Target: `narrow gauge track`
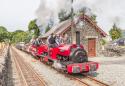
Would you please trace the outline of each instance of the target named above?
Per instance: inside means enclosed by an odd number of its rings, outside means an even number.
[[[81,83],[82,84],[84,85],[82,86],[111,86],[107,84],[94,78],[90,76],[86,76],[82,78],[78,78],[73,76],[70,76],[71,78]]]
[[[74,76],[74,75],[70,75],[70,74],[65,73],[64,71],[58,70],[51,66],[48,66],[48,64],[44,63],[47,67],[51,68],[57,71],[57,72],[59,72],[60,74],[63,74],[66,77],[70,78],[71,80],[74,80],[81,84],[82,86],[110,86],[110,85],[108,85],[107,83],[105,83],[96,79],[93,77],[92,76],[87,76],[83,74],[79,74],[79,76],[76,75]],[[80,77],[79,77],[80,76]],[[82,76],[82,77],[81,76]]]
[[[74,80],[80,83],[82,86],[110,86],[110,85],[108,85],[107,83],[104,83],[105,82],[100,81],[93,77],[92,76],[88,76],[83,74],[79,74],[79,76],[76,75],[75,77],[74,75],[71,75],[63,71],[54,68],[54,67],[51,66],[48,66],[48,64],[47,63],[44,63],[46,66],[55,70],[61,74],[63,74],[66,77],[70,78],[71,80]],[[80,77],[79,77],[80,76]],[[82,77],[81,76],[82,76]]]
[[[23,61],[24,60],[20,58],[22,57],[13,49],[12,48],[11,46],[12,54],[12,56],[16,65],[16,67],[18,71],[20,78],[21,78],[21,82],[22,86],[47,86],[47,85],[44,80],[40,77],[38,73],[36,73],[30,65]]]
[[[67,77],[71,79],[72,80],[74,80],[81,84],[83,86],[111,86],[109,85],[108,84],[96,79],[97,78],[91,77],[93,76],[89,76],[82,74],[72,75],[64,73],[64,72],[56,70],[58,71],[58,72],[65,75],[65,77]]]
[[[88,79],[96,83],[97,84],[99,84],[101,86],[109,86],[109,85],[105,83],[94,78],[90,76],[87,76],[87,80]]]
[[[111,86],[107,84],[102,82],[103,81],[100,81],[90,76],[85,76],[81,74],[81,76],[82,76],[84,77],[80,77],[67,74],[64,72],[56,69],[51,66],[48,66],[48,64],[43,62],[46,66],[55,70],[62,74],[63,74],[67,77],[73,80],[75,80],[81,84],[83,86]]]

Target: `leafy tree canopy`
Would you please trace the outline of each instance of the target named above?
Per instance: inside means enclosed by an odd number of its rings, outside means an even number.
[[[118,38],[122,37],[121,29],[116,26],[116,25],[115,23],[109,32],[110,36],[111,36],[112,40],[118,39]]]
[[[11,42],[14,43],[23,42],[27,41],[28,37],[28,33],[23,31],[16,31],[12,33],[12,35]]]
[[[65,10],[63,9],[62,8],[58,14],[58,17],[60,21],[61,22],[66,20],[70,18],[71,18],[72,14],[71,12],[69,13]]]
[[[101,41],[101,45],[105,45],[107,43],[105,39],[101,39],[100,43]]]
[[[6,28],[2,26],[0,26],[0,42],[9,42],[13,43],[22,42],[29,42],[31,38],[30,34],[29,36],[30,33],[28,32],[26,32],[22,30],[17,30],[13,32],[8,32]]]
[[[33,31],[33,35],[36,37],[38,37],[40,35],[40,31],[39,28],[36,23],[36,18],[35,20],[31,20],[28,26],[28,29],[30,32]]]
[[[2,26],[0,26],[0,42],[5,42],[5,41],[8,37],[8,32],[6,28]]]
[[[0,27],[0,32],[6,32],[7,30],[5,27],[1,26]]]
[[[91,14],[89,15],[92,20],[96,22],[97,22],[96,19],[97,16],[94,14],[92,14],[91,9],[86,7],[81,7],[83,8],[79,9],[79,11],[77,15],[82,15],[86,14],[87,16],[86,12],[87,13]]]
[[[96,20],[96,16],[97,17],[94,13],[91,17],[92,20],[96,22],[97,22]]]

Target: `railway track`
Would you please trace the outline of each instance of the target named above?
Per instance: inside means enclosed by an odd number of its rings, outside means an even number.
[[[45,64],[46,66],[51,68],[57,71],[61,74],[62,74],[66,77],[70,78],[72,81],[72,79],[77,81],[78,82],[83,86],[111,86],[109,85],[108,84],[96,79],[97,78],[95,78],[91,76],[87,76],[83,74],[81,74],[79,75],[83,77],[81,77],[70,75],[67,73],[63,71],[61,71],[57,69],[54,68],[54,67],[46,65],[46,62]]]
[[[71,80],[74,80],[81,84],[82,86],[111,86],[106,83],[104,83],[104,82],[97,80],[97,79],[91,76],[87,76],[83,74],[79,74],[79,76],[76,75],[75,77],[74,75],[71,75],[63,71],[58,70],[51,66],[49,66],[45,64],[47,67],[54,69],[54,70],[58,71],[60,74],[63,74],[66,77],[70,78]],[[79,77],[80,76],[80,77]]]
[[[86,76],[80,75],[84,77],[79,78],[79,77],[67,74],[61,71],[57,70],[59,73],[63,74],[67,77],[76,81],[82,85],[83,86],[111,86],[107,84],[102,82],[103,81],[100,81],[90,76]],[[51,66],[46,65],[46,66],[54,69],[55,71],[56,69]]]
[[[82,78],[78,78],[73,76],[70,76],[72,80],[73,79],[77,81],[84,86],[111,86],[107,84],[94,78],[90,76],[86,76]]]
[[[74,80],[81,84],[82,86],[110,86],[110,85],[108,85],[107,83],[105,83],[96,79],[94,77],[91,76],[86,76],[82,74],[79,74],[79,76],[76,75],[75,77],[74,75],[70,75],[62,71],[58,70],[52,67],[52,66],[48,66],[48,65],[46,65],[47,67],[51,68],[59,72],[60,74],[63,74],[65,77],[70,78],[71,80]],[[79,77],[80,76],[80,77]]]
[[[87,76],[88,79],[96,83],[97,84],[99,84],[101,86],[109,86],[109,85],[105,83],[94,78],[90,76]]]
[[[28,64],[25,62],[24,61],[21,57],[15,50],[11,48],[12,52],[12,58],[13,58],[16,65],[17,71],[21,80],[21,82],[22,86],[47,86],[47,83],[41,78],[43,77],[40,77],[38,73],[34,71],[32,67]]]

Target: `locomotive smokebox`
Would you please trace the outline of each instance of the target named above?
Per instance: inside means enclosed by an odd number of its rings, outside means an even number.
[[[80,31],[76,31],[76,43],[79,47],[80,45]]]

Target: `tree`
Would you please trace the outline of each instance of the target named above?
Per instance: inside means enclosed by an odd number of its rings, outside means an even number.
[[[81,15],[89,15],[90,18],[95,22],[96,22],[96,17],[98,17],[94,14],[92,14],[91,9],[86,7],[82,7],[79,11],[78,14]]]
[[[58,19],[59,17],[60,22],[64,21],[70,18],[71,18],[72,14],[71,11],[69,14],[66,10],[62,9],[61,10],[58,14]]]
[[[106,40],[105,39],[101,39],[100,43],[101,41],[101,45],[105,45],[106,44]]]
[[[33,35],[36,37],[38,37],[40,35],[40,31],[38,26],[36,24],[36,19],[31,21],[30,22],[28,26],[28,29],[30,32],[33,31]]]
[[[5,27],[1,26],[0,27],[0,32],[3,31],[7,31],[7,29]]]
[[[32,38],[32,34],[28,31],[25,32],[28,34],[26,40],[25,38],[25,43],[29,43]]]
[[[11,42],[14,43],[22,42],[26,42],[28,37],[28,33],[24,31],[15,31],[12,33],[12,37]]]
[[[92,20],[96,22],[96,17],[97,17],[94,13],[91,17]]]
[[[0,42],[5,42],[5,41],[8,37],[8,32],[6,28],[2,26],[0,26]]]
[[[116,26],[116,25],[115,23],[109,32],[110,36],[111,36],[112,40],[118,39],[118,38],[122,37],[121,29]]]
[[[14,35],[18,33],[24,32],[26,31],[21,30],[17,30],[13,32],[12,31],[11,35]]]
[[[25,42],[30,40],[29,33],[22,30],[17,30],[13,32],[8,32],[6,28],[2,26],[0,26],[0,42],[9,42],[14,43],[21,42]]]
[[[86,13],[86,9],[88,8],[84,7],[78,10],[80,11],[78,12],[81,16],[82,15]]]

